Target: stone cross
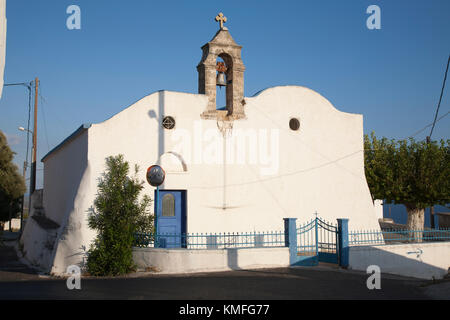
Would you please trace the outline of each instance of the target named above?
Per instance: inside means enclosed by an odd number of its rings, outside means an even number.
[[[221,29],[225,28],[223,26],[223,22],[224,24],[227,20],[227,19],[223,14],[221,11],[215,18],[216,21],[220,23],[220,29]]]

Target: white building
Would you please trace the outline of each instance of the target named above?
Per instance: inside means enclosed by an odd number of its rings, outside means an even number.
[[[311,220],[316,212],[324,219],[334,222],[336,218],[349,218],[349,228],[379,229],[378,219],[364,174],[363,133],[363,116],[339,111],[325,98],[313,90],[299,86],[285,86],[266,89],[251,97],[244,97],[244,65],[241,59],[241,47],[236,44],[226,28],[221,28],[212,40],[202,47],[203,56],[197,68],[199,73],[199,94],[165,91],[159,91],[148,95],[102,123],[83,125],[42,159],[44,166],[43,212],[47,220],[56,222],[58,226],[46,229],[34,219],[28,219],[22,240],[27,259],[56,274],[65,272],[67,265],[80,263],[96,233],[88,228],[87,216],[96,196],[98,179],[104,171],[106,157],[121,154],[130,165],[139,164],[142,181],[146,179],[146,169],[152,164],[160,164],[167,172],[159,203],[164,206],[162,216],[174,214],[179,218],[173,223],[159,222],[160,231],[197,233],[283,230],[283,218],[296,217],[300,223]],[[226,110],[216,109],[217,58],[222,58],[226,69]],[[145,192],[153,197],[155,189],[146,183]],[[175,212],[163,212],[172,205]]]
[[[5,65],[6,47],[6,31],[7,27],[6,10],[6,0],[0,0],[0,99],[2,95],[3,86],[4,82],[4,69]]]

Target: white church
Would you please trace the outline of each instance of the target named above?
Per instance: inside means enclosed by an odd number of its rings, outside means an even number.
[[[338,218],[349,218],[349,229],[379,229],[380,208],[374,205],[364,174],[363,115],[340,112],[327,99],[311,89],[295,85],[267,88],[250,97],[244,97],[244,79],[245,67],[241,55],[242,47],[235,42],[229,31],[223,24],[226,18],[219,14],[220,29],[211,40],[201,47],[203,52],[198,66],[198,93],[186,93],[164,90],[151,93],[104,122],[82,125],[42,159],[44,166],[44,184],[41,208],[33,213],[52,223],[38,223],[40,219],[28,219],[21,241],[27,260],[55,274],[64,273],[67,266],[80,263],[96,234],[88,226],[88,211],[93,205],[97,192],[98,180],[105,169],[105,159],[122,153],[131,166],[139,165],[141,179],[145,181],[147,168],[156,163],[166,171],[165,182],[160,186],[158,215],[176,217],[175,222],[158,225],[158,232],[198,233],[241,232],[283,230],[283,218],[296,218],[299,223],[311,220],[317,214],[330,222]],[[222,107],[215,101],[218,90],[226,91],[226,106]],[[156,189],[147,184],[144,192],[154,198]]]

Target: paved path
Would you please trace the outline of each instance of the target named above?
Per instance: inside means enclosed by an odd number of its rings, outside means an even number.
[[[17,281],[32,280],[36,280],[40,279],[36,271],[30,268],[24,264],[20,262],[18,258],[15,250],[13,247],[14,244],[9,241],[5,241],[2,243],[0,243],[0,282],[5,281]]]
[[[434,285],[423,286],[426,282],[419,280],[388,275],[382,275],[381,290],[368,290],[366,286],[367,274],[329,267],[287,268],[256,270],[245,270],[215,273],[208,273],[184,275],[160,275],[138,274],[117,278],[81,278],[81,290],[67,290],[65,279],[43,278],[19,262],[12,247],[1,247],[0,252],[0,300],[9,299],[182,299],[193,300],[210,299],[214,300],[247,299],[295,300],[300,299],[390,299],[450,299],[450,282]]]

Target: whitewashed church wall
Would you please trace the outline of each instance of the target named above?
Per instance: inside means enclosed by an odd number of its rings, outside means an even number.
[[[295,86],[268,88],[255,97],[245,98],[245,110],[247,119],[235,121],[233,127],[234,136],[228,139],[231,148],[226,152],[229,158],[227,164],[223,165],[222,140],[216,120],[201,120],[200,115],[206,108],[208,100],[205,95],[163,91],[151,94],[104,122],[92,125],[88,130],[88,160],[84,174],[77,186],[76,196],[71,200],[66,197],[64,201],[67,205],[74,205],[75,221],[80,223],[79,235],[74,234],[74,244],[67,240],[60,248],[55,259],[61,262],[55,269],[62,270],[76,253],[81,260],[80,246],[88,247],[95,234],[81,219],[87,220],[87,211],[93,204],[97,190],[98,179],[105,168],[105,158],[112,155],[122,154],[132,167],[139,165],[139,178],[145,180],[146,168],[159,162],[160,156],[174,151],[181,156],[187,170],[183,172],[168,172],[161,189],[178,189],[187,190],[187,229],[189,233],[208,232],[283,231],[283,218],[296,217],[299,223],[312,219],[316,210],[320,217],[333,222],[338,218],[349,218],[349,228],[354,229],[380,229],[364,174],[363,143],[363,127],[362,116],[338,111],[324,97],[309,89]],[[256,143],[251,137],[243,150],[238,149],[239,141],[238,132],[251,135],[256,132]],[[161,123],[163,116],[175,117],[176,125],[174,130],[162,129]],[[300,130],[295,132],[289,129],[289,120],[293,117],[300,119]],[[154,189],[146,183],[144,192],[153,197]],[[53,191],[52,199],[60,197],[58,189]],[[237,156],[243,154],[246,160],[241,163]],[[53,169],[53,180],[57,177],[57,169]],[[54,157],[60,158],[57,152]]]
[[[77,144],[76,148],[66,150],[64,146],[61,151],[65,150],[67,159],[65,161],[73,161],[77,163],[73,173],[69,174],[68,178],[74,181],[72,185],[74,188],[73,198],[69,198],[67,205],[69,205],[61,222],[61,228],[59,231],[59,241],[54,253],[54,263],[51,270],[51,274],[60,274],[64,273],[69,265],[84,265],[86,257],[86,253],[93,241],[97,232],[89,228],[88,223],[88,215],[94,204],[94,200],[97,193],[97,188],[92,188],[93,183],[96,186],[99,176],[93,176],[89,156],[91,151],[90,146],[92,138],[91,131],[85,131],[71,143],[68,145]]]
[[[88,132],[84,131],[44,160],[44,192],[43,199],[45,216],[60,225],[56,244],[48,255],[52,257],[41,261],[41,266],[49,271],[53,268],[60,268],[59,272],[64,272],[67,265],[79,263],[84,251],[83,246],[86,242],[85,238],[93,234],[87,225],[87,211],[89,207],[83,199],[91,193],[85,187],[83,181],[90,181],[88,163]],[[48,244],[39,240],[37,244],[29,242],[44,237],[30,236],[28,234],[34,235],[48,232],[35,223],[27,224],[24,231],[23,242],[25,251],[30,252],[29,248],[34,247],[33,251],[42,252],[48,251]],[[35,263],[39,262],[37,258],[33,258]],[[36,250],[36,246],[40,246],[40,250]]]
[[[84,192],[79,187],[88,165],[88,132],[85,131],[66,144],[45,159],[44,164],[44,192],[43,199],[46,216],[61,225],[69,212],[72,212],[76,206],[75,199],[79,192]]]
[[[321,217],[330,220],[346,217],[350,218],[350,228],[379,228],[364,173],[362,116],[338,111],[323,97],[308,88],[290,86],[271,88],[252,98],[245,98],[247,120],[234,121],[234,130],[255,130],[259,136],[265,129],[267,138],[271,132],[278,134],[278,148],[274,148],[275,169],[271,171],[270,165],[262,165],[259,158],[255,164],[250,163],[249,154],[253,144],[248,144],[246,163],[240,164],[237,160],[226,166],[226,187],[224,188],[224,168],[222,164],[208,163],[207,155],[216,153],[221,161],[221,148],[214,149],[210,143],[216,139],[222,141],[215,120],[199,120],[206,103],[206,96],[165,91],[153,94],[108,120],[91,128],[93,140],[89,147],[96,152],[89,152],[94,177],[104,170],[104,157],[122,153],[130,164],[137,163],[140,167],[140,177],[144,180],[147,167],[158,162],[158,155],[174,150],[182,156],[187,165],[187,173],[168,173],[162,189],[188,189],[188,232],[255,231],[282,230],[284,217],[297,217],[300,223],[313,218],[316,210]],[[162,130],[160,124],[162,119],[161,115],[172,115],[176,121],[176,130]],[[290,117],[299,117],[302,127],[297,133],[289,129]],[[180,136],[190,136],[190,148],[180,150]],[[153,188],[147,185],[144,191],[153,196]],[[217,136],[207,136],[207,130],[216,132]],[[196,156],[201,148],[201,160]],[[204,136],[199,135],[199,125]],[[222,209],[224,203],[227,209]]]
[[[228,204],[233,208],[225,213],[219,209],[212,213],[209,208],[220,203],[221,189],[210,190],[211,182],[204,182],[209,187],[205,191],[216,196],[203,201],[202,215],[195,215],[190,219],[197,219],[198,224],[202,221],[211,220],[211,224],[215,224],[214,230],[218,230],[225,225],[231,229],[226,221],[231,221],[241,229],[251,226],[251,229],[266,230],[282,226],[282,217],[295,217],[300,222],[304,222],[314,217],[315,212],[327,220],[334,221],[338,218],[350,218],[350,228],[379,228],[364,173],[363,152],[363,129],[362,116],[340,112],[333,107],[326,99],[309,89],[300,87],[276,87],[264,91],[254,98],[246,98],[246,113],[248,120],[235,122],[234,129],[256,128],[279,129],[279,170],[273,174],[265,175],[261,174],[261,165],[237,165],[229,169],[228,184],[233,186],[227,188]],[[289,121],[292,116],[300,119],[301,126],[299,131],[295,132],[289,129]],[[197,192],[197,200],[201,202],[204,196]]]

